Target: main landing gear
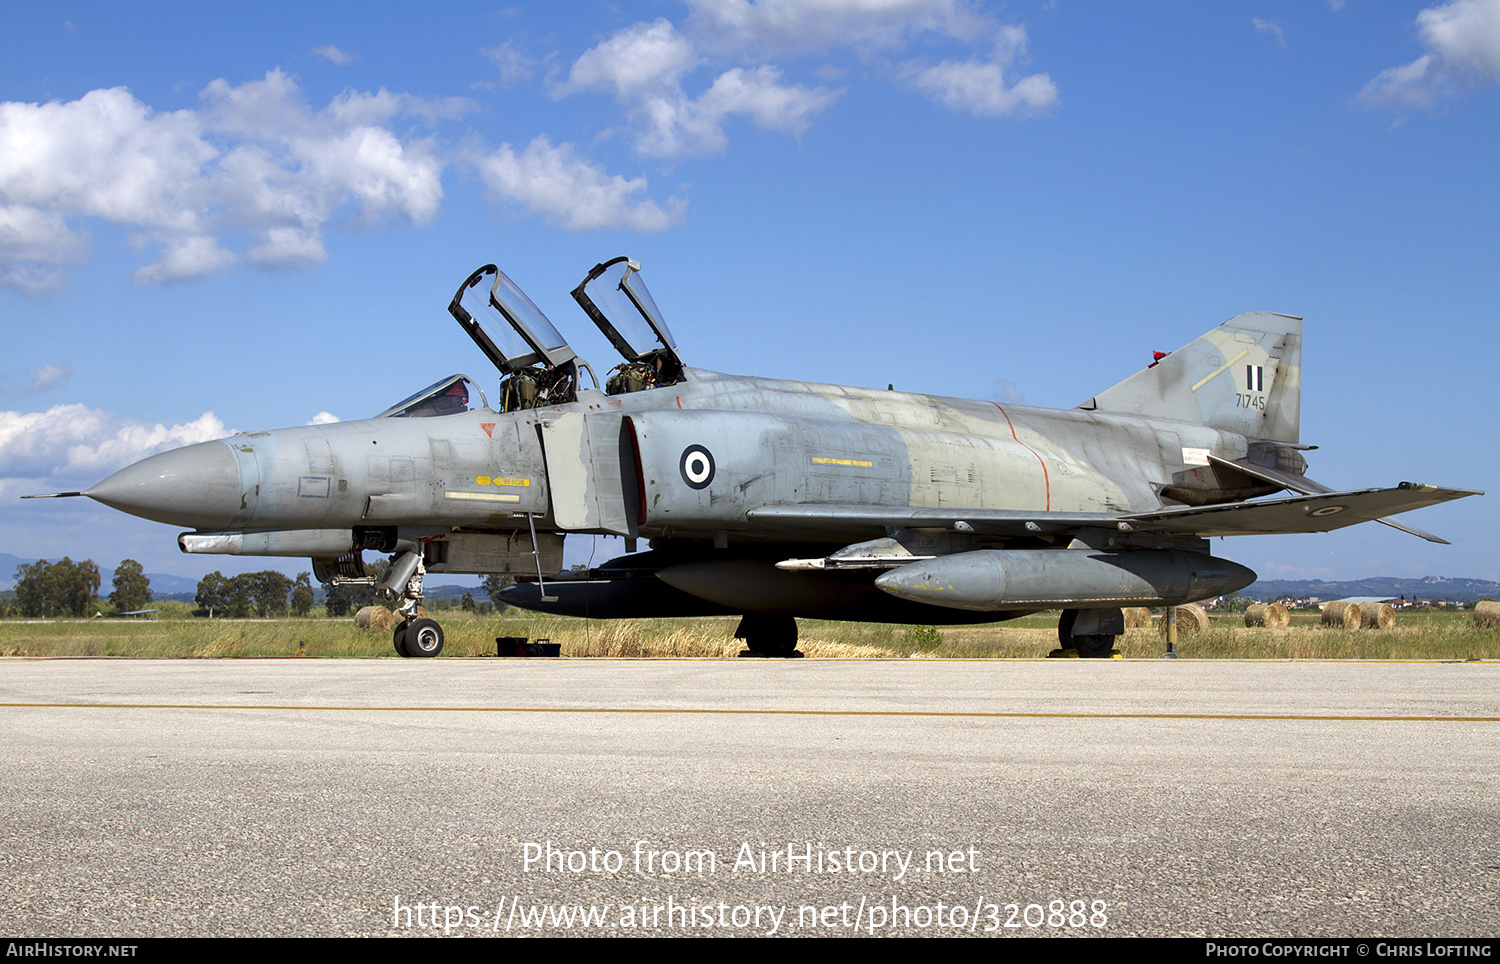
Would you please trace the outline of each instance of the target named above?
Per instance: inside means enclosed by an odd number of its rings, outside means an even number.
[[[1058,634],[1061,650],[1055,655],[1059,655],[1068,650],[1074,650],[1079,658],[1111,658],[1116,637],[1124,632],[1123,612],[1119,609],[1064,609],[1061,614],[1058,625]]]
[[[748,648],[739,655],[753,657],[796,658],[804,655],[796,650],[798,631],[795,618],[788,615],[752,613],[744,615],[735,631],[734,638],[744,640]]]

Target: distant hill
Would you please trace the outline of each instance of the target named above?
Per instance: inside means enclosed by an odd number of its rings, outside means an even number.
[[[1466,603],[1485,597],[1500,599],[1500,583],[1482,580],[1430,576],[1421,578],[1372,577],[1359,580],[1260,580],[1240,592],[1242,597],[1266,599],[1316,597],[1326,600],[1363,596],[1420,599],[1449,600]]]

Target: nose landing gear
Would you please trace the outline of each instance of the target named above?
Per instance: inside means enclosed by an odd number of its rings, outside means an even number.
[[[397,612],[392,637],[395,650],[402,658],[420,658],[435,657],[441,653],[444,643],[443,631],[437,621],[425,616],[416,616],[417,608],[423,596],[423,578],[425,571],[421,546],[398,555],[392,562],[385,579],[380,583],[379,591],[387,596],[404,598],[405,602]]]

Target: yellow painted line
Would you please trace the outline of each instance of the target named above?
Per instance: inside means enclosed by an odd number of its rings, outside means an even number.
[[[825,464],[840,465],[862,467],[872,467],[873,462],[869,461],[813,457],[810,461],[817,464]]]
[[[520,502],[519,495],[470,492],[457,492],[449,491],[444,494],[445,499],[481,501]]]
[[[1248,354],[1250,349],[1246,348],[1233,358],[1226,362],[1219,368],[1192,386],[1191,391],[1195,392],[1206,383],[1226,370]]]
[[[233,704],[32,703],[0,703],[0,708],[133,709],[154,710],[234,710],[320,712],[445,712],[468,713],[601,714],[767,716],[976,718],[1003,719],[1036,719],[1284,721],[1366,722],[1445,722],[1498,723],[1499,717],[1319,715],[1301,714],[1088,713],[1084,712],[1008,712],[752,709],[579,707],[358,706]]]

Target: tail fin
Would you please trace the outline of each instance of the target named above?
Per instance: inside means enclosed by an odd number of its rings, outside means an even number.
[[[1300,393],[1301,317],[1269,312],[1251,312],[1237,316],[1079,406],[1082,410],[1186,421],[1255,438],[1295,444],[1299,441]]]

